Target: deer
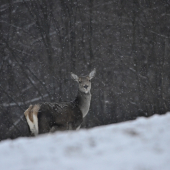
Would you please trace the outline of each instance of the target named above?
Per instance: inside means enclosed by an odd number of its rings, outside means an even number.
[[[32,105],[32,103],[24,113],[26,120],[30,130],[31,136],[36,136],[40,134],[48,133],[52,133],[56,131],[71,130],[77,130],[80,128],[84,118],[88,114],[90,106],[91,100],[91,81],[93,77],[94,77],[96,73],[96,69],[94,69],[86,76],[82,76],[78,77],[75,73],[71,73],[71,78],[78,83],[78,90],[77,95],[73,101],[65,102],[45,102]]]

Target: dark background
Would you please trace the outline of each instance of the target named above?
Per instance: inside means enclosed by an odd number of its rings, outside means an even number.
[[[32,103],[47,101],[69,101],[75,98],[77,91],[77,84],[70,77],[70,71],[78,75],[87,75],[93,68],[97,68],[97,73],[92,82],[92,96],[91,107],[89,113],[85,119],[82,127],[86,128],[129,120],[133,120],[139,116],[150,116],[154,114],[163,114],[170,109],[170,71],[169,67],[170,59],[170,0],[85,0],[1,0],[0,3],[0,139],[8,138],[12,133],[14,137],[21,136],[24,132],[27,126],[23,117],[24,110]]]

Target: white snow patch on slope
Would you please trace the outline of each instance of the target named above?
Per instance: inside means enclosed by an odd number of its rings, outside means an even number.
[[[58,132],[54,134],[42,135],[35,138],[20,138],[16,140],[7,140],[0,143],[0,170],[170,170],[170,112],[162,116],[155,115],[150,118],[139,118],[136,120],[117,124],[98,127],[88,130],[84,130],[68,132]]]

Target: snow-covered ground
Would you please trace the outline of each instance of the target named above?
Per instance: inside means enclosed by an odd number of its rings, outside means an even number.
[[[138,118],[137,120],[123,123],[93,128],[93,129],[68,132],[58,132],[54,134],[42,135],[35,138],[20,138],[16,140],[8,140],[0,142],[0,170],[170,170],[170,112],[165,115],[161,116],[156,115],[150,118]]]

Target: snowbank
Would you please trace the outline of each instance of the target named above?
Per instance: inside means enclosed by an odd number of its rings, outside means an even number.
[[[0,143],[0,170],[170,170],[170,112],[165,115],[161,116],[156,115],[150,118],[140,118],[134,121],[111,125],[93,128],[94,129],[68,132],[60,132],[53,134],[43,135],[36,138],[20,138],[16,140],[7,140]]]

